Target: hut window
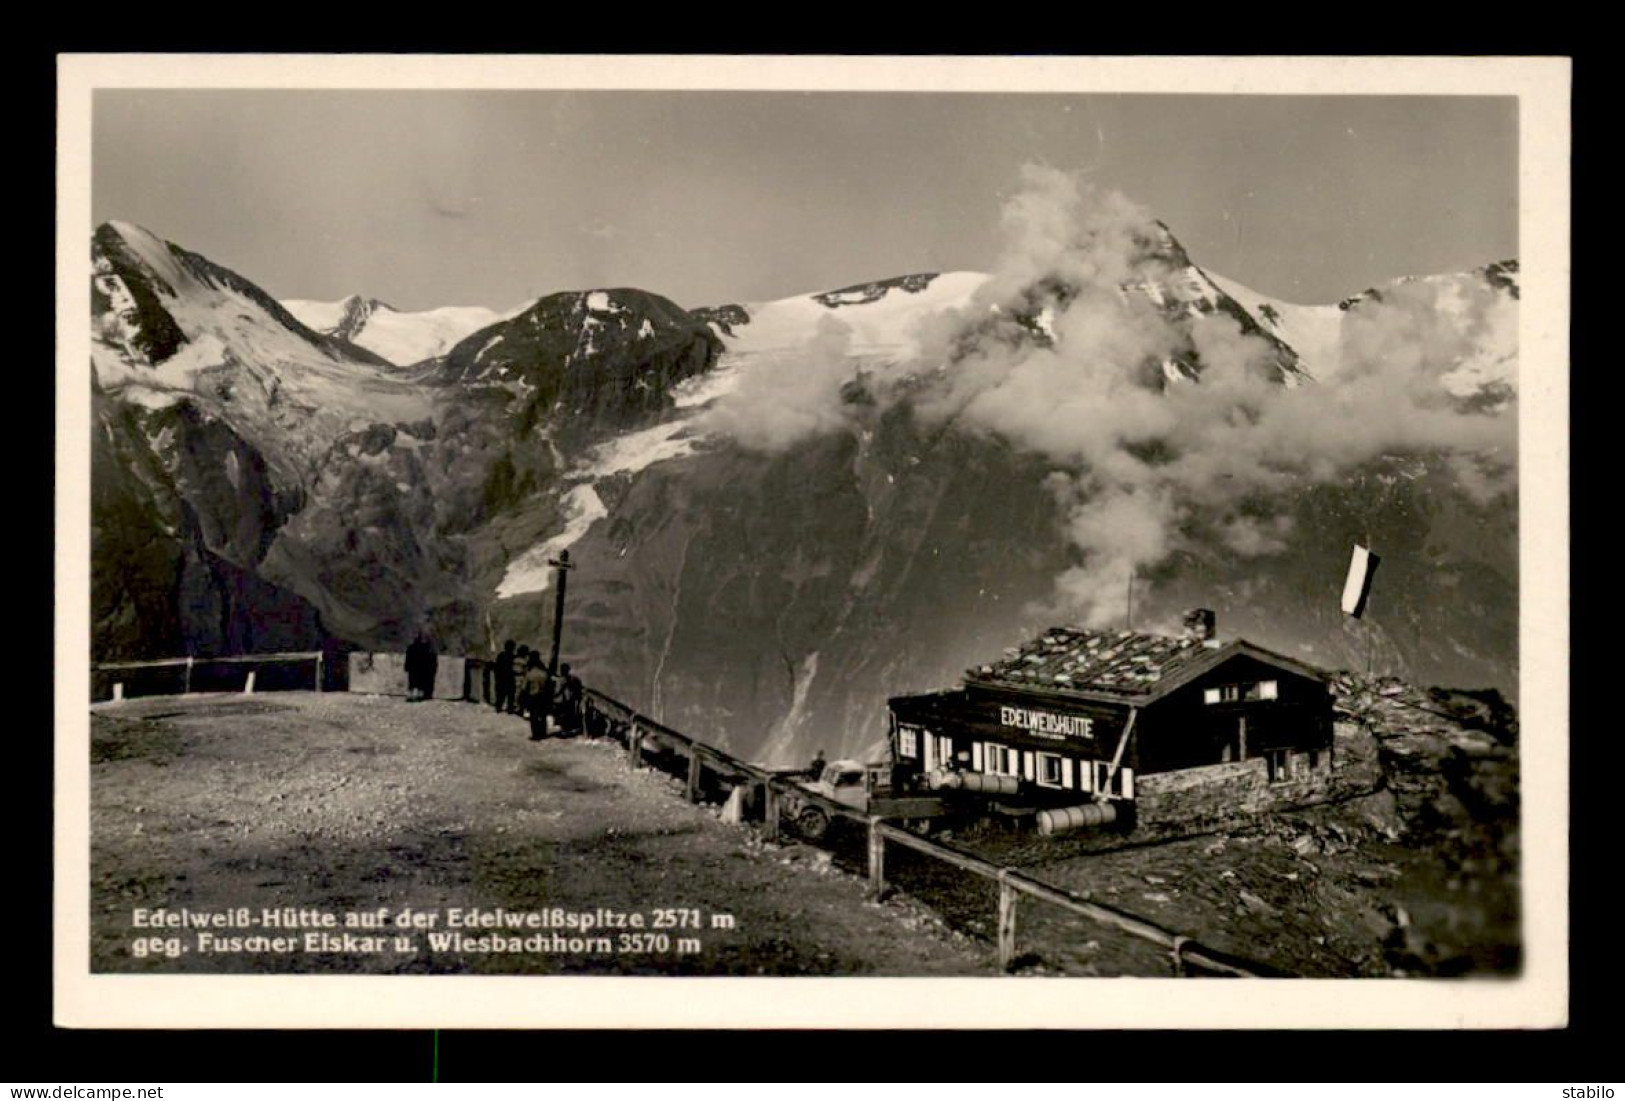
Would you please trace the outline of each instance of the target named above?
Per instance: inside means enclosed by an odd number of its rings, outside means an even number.
[[[1062,758],[1058,755],[1046,753],[1038,753],[1038,782],[1047,786],[1062,786],[1063,781]]]
[[[1211,704],[1258,700],[1272,700],[1278,698],[1278,682],[1274,680],[1253,682],[1219,686],[1204,689],[1203,694],[1204,703]]]
[[[1011,775],[1016,775],[1016,762],[1012,751],[1005,747],[996,745],[988,745],[985,754],[985,771],[990,774]]]
[[[899,733],[899,752],[901,756],[912,758],[918,756],[918,739],[916,730],[909,727],[902,727]]]

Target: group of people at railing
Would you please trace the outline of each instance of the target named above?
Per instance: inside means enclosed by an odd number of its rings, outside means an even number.
[[[583,686],[567,662],[559,666],[557,676],[553,675],[539,650],[507,640],[502,651],[492,660],[492,705],[497,711],[524,716],[530,722],[531,740],[540,740],[554,733],[562,737],[574,736],[583,730]]]

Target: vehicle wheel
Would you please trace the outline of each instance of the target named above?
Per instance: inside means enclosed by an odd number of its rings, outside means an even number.
[[[797,830],[805,839],[816,842],[822,840],[828,831],[829,825],[829,819],[825,812],[817,808],[809,807],[800,812],[796,819]]]

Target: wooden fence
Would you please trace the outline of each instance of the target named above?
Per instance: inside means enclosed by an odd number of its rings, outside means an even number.
[[[242,691],[251,693],[254,689],[256,667],[262,665],[307,662],[313,662],[313,682],[315,692],[323,691],[323,667],[326,656],[323,651],[281,652],[213,657],[189,657],[153,660],[92,663],[92,672],[105,674],[167,668],[184,668],[182,694],[191,694],[194,671],[198,665],[246,665],[251,667],[243,674]],[[123,698],[123,682],[114,680],[111,695],[114,700]]]
[[[1008,971],[1017,957],[1018,902],[1022,895],[1169,950],[1173,973],[1178,976],[1282,977],[1284,972],[1209,948],[1138,916],[1096,902],[956,848],[926,838],[857,809],[835,802],[794,783],[785,773],[750,764],[640,714],[627,705],[598,691],[586,690],[586,707],[607,722],[607,733],[624,742],[632,767],[642,767],[647,749],[672,751],[687,758],[686,797],[698,802],[707,766],[727,783],[751,785],[757,792],[767,838],[778,839],[780,801],[789,795],[817,805],[830,814],[861,823],[867,829],[867,864],[870,892],[878,899],[886,893],[885,846],[887,841],[998,884],[997,944],[1000,967]]]

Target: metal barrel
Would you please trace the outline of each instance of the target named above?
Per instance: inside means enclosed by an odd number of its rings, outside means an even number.
[[[1037,827],[1040,834],[1048,835],[1114,823],[1117,817],[1117,807],[1110,803],[1093,803],[1075,806],[1041,810],[1037,816]]]
[[[961,774],[961,785],[963,790],[996,794],[1015,794],[1019,787],[1019,780],[1014,776],[970,772]]]
[[[962,781],[960,773],[954,771],[942,769],[934,769],[926,775],[926,785],[929,789],[936,790],[953,789],[961,787]]]

